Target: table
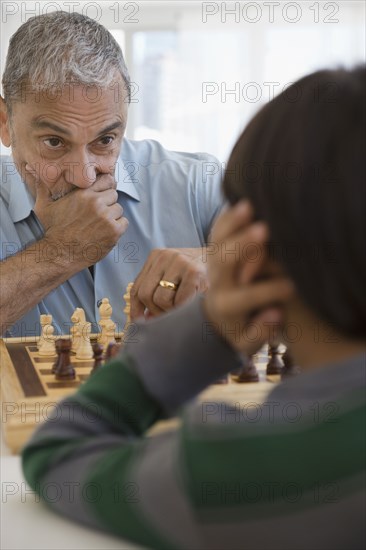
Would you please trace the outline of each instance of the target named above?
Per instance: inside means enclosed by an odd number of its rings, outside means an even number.
[[[19,456],[2,456],[0,463],[2,494],[0,515],[1,519],[1,537],[0,547],[5,550],[101,550],[142,550],[142,548],[110,535],[81,526],[57,515],[47,508],[28,487],[25,482],[22,474]]]

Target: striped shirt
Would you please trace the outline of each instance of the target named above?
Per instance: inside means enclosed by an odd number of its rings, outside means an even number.
[[[109,531],[147,547],[159,549],[318,550],[331,549],[358,550],[365,547],[365,354],[309,371],[276,386],[264,403],[245,410],[239,403],[231,407],[223,403],[204,403],[192,400],[205,386],[240,365],[239,356],[215,334],[203,338],[207,326],[200,300],[196,299],[188,305],[154,321],[138,325],[137,343],[127,345],[122,354],[88,380],[75,395],[66,399],[55,409],[54,416],[39,428],[23,451],[23,468],[28,483],[58,512],[92,527]],[[154,437],[145,437],[147,430],[157,421],[179,413],[183,421],[178,428]]]

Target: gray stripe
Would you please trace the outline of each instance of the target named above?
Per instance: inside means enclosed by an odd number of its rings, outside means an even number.
[[[366,529],[365,520],[366,515],[365,502],[365,492],[360,492],[345,498],[338,502],[330,502],[299,513],[292,514],[290,509],[287,515],[270,519],[261,519],[250,521],[236,522],[203,524],[202,530],[205,541],[205,547],[214,550],[228,549],[235,550],[364,550],[366,541],[365,536]]]
[[[183,488],[184,482],[178,470],[180,462],[179,457],[179,444],[175,433],[166,433],[149,440],[142,457],[135,466],[133,475],[139,486],[142,497],[139,504],[140,512],[144,518],[176,546],[186,549],[197,549],[202,547],[202,541],[199,528],[195,520],[194,514]]]
[[[136,369],[151,395],[157,399],[168,412],[176,411],[182,404],[186,402],[215,380],[229,371],[240,367],[241,363],[239,356],[221,339],[217,336],[213,328],[204,317],[201,298],[198,298],[188,304],[148,323],[139,323],[139,341],[137,345],[127,344],[126,351],[134,360]]]
[[[105,435],[93,441],[86,443],[73,452],[70,458],[63,457],[61,462],[57,462],[48,469],[46,474],[42,479],[42,496],[56,511],[73,520],[102,530],[106,529],[93,512],[93,500],[101,497],[101,491],[106,490],[102,486],[85,482],[88,476],[99,460],[103,458],[108,451],[122,448],[123,441],[121,436]]]

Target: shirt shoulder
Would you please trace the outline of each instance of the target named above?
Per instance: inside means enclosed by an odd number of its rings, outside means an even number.
[[[4,205],[9,206],[10,200],[10,196],[11,184],[15,179],[19,179],[19,175],[17,171],[14,163],[11,157],[6,155],[0,155],[0,194],[1,200],[6,204]]]

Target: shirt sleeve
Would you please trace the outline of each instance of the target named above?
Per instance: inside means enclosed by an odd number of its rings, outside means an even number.
[[[157,436],[145,437],[147,429],[158,420],[172,415],[204,387],[225,373],[239,366],[239,358],[205,321],[199,298],[184,307],[149,323],[138,325],[138,344],[128,345],[122,355],[93,375],[75,394],[56,407],[53,417],[40,427],[23,451],[23,468],[27,481],[50,506],[62,514],[93,527],[109,531],[147,547],[159,549],[234,549],[359,548],[365,522],[363,513],[365,448],[363,435],[365,428],[365,398],[363,392],[353,393],[345,406],[332,396],[332,422],[314,420],[313,396],[307,387],[304,393],[310,401],[301,401],[294,382],[287,390],[275,389],[268,405],[245,414],[244,404],[195,403],[183,409],[181,427]],[[321,411],[330,403],[329,396],[317,400]],[[301,415],[293,416],[300,407]],[[340,392],[347,392],[343,383]]]

